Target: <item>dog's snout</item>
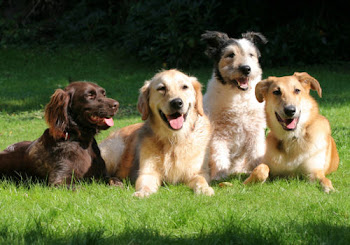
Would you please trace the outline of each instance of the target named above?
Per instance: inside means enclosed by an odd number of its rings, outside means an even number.
[[[116,111],[117,109],[118,111],[119,106],[119,102],[113,99],[108,99],[107,102],[108,107]]]
[[[183,103],[182,99],[178,98],[176,98],[170,101],[170,105],[172,108],[177,110],[182,108],[183,107]]]
[[[295,115],[296,111],[296,110],[295,106],[291,105],[287,106],[285,106],[284,111],[285,115],[289,117],[293,117]]]
[[[239,67],[239,70],[245,75],[249,75],[251,71],[251,67],[247,65],[243,65]]]

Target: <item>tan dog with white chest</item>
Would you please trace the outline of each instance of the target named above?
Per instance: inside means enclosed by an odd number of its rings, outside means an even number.
[[[320,114],[317,103],[309,93],[310,89],[316,90],[319,96],[322,97],[322,91],[320,85],[317,80],[305,72],[301,73],[296,72],[293,76],[277,77],[269,77],[259,83],[256,88],[256,96],[259,102],[266,101],[265,108],[268,126],[271,131],[267,137],[267,146],[266,153],[264,157],[264,163],[256,167],[251,175],[244,183],[247,184],[253,182],[264,182],[267,178],[269,173],[274,176],[287,176],[306,175],[312,180],[319,180],[325,192],[327,193],[334,190],[331,181],[325,176],[338,169],[339,158],[334,140],[331,135],[331,129],[328,120]]]
[[[208,146],[211,132],[209,119],[203,114],[201,85],[196,78],[188,76],[174,69],[157,73],[150,81],[146,81],[140,92],[138,108],[145,122],[129,126],[113,133],[99,145],[109,174],[121,178],[137,178],[135,196],[144,197],[156,192],[163,181],[175,184],[181,182],[191,187],[197,194],[213,195],[214,191],[208,184],[209,179],[208,156]]]

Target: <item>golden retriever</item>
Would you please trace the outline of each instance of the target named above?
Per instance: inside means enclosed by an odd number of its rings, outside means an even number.
[[[145,122],[128,126],[112,134],[99,145],[108,170],[109,174],[122,179],[127,177],[136,178],[136,191],[133,196],[146,197],[156,192],[163,181],[174,183],[185,183],[193,189],[196,194],[214,195],[214,191],[208,184],[209,179],[208,158],[208,148],[211,132],[209,119],[203,114],[201,85],[196,78],[188,76],[177,70],[173,69],[158,73],[140,89],[138,108]]]
[[[268,126],[271,130],[267,137],[267,148],[263,163],[256,167],[249,178],[244,183],[246,184],[259,181],[264,182],[267,178],[269,173],[274,176],[288,176],[303,175],[307,176],[312,180],[319,180],[325,192],[328,193],[334,189],[330,180],[324,176],[338,169],[339,158],[334,140],[331,135],[331,129],[328,120],[320,114],[317,103],[309,93],[310,89],[316,90],[319,96],[322,97],[322,90],[318,81],[305,72],[295,72],[293,76],[277,77],[269,77],[265,80],[261,81],[256,87],[256,96],[259,102],[266,101],[265,107],[267,122]]]

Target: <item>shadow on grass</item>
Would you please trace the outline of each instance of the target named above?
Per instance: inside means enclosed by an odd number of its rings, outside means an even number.
[[[1,96],[2,98],[0,104],[0,112],[5,112],[9,114],[14,113],[18,113],[22,112],[35,110],[39,110],[43,109],[43,105],[49,102],[48,95],[44,96],[44,95],[40,97],[36,96],[35,98],[20,98],[16,99],[12,98],[6,98],[5,96]],[[21,91],[18,92],[21,93]]]
[[[259,227],[260,230],[248,229],[244,229],[236,225],[228,225],[225,230],[218,228],[218,232],[214,232],[207,234],[202,231],[198,234],[191,236],[179,237],[163,235],[157,231],[144,229],[138,230],[129,230],[119,235],[106,236],[104,229],[90,229],[86,231],[78,232],[72,234],[66,237],[54,234],[41,226],[40,222],[36,222],[35,228],[27,231],[22,236],[16,233],[16,238],[9,232],[8,228],[3,226],[0,230],[0,243],[7,243],[44,244],[297,244],[347,244],[350,240],[350,228],[345,226],[330,225],[326,223],[314,224],[307,224],[302,226],[290,223],[288,231],[283,230],[283,228],[273,230],[268,227]]]
[[[347,244],[350,240],[350,228],[343,226],[333,226],[323,223],[319,224],[308,224],[305,226],[299,226],[294,224],[290,224],[290,229],[287,233],[282,230],[272,230],[267,227],[259,227],[260,230],[256,229],[245,229],[236,225],[230,225],[223,231],[214,232],[207,234],[202,233],[193,237],[179,238],[173,238],[160,235],[159,233],[146,230],[140,231],[134,231],[127,232],[117,237],[108,239],[106,241],[116,244],[188,244],[293,244],[297,243],[306,244]],[[221,230],[218,226],[218,230]]]
[[[238,181],[236,182],[241,182],[243,183],[249,176],[249,174],[245,174],[241,173],[243,174],[236,174],[223,178],[219,180],[213,180],[210,182],[210,186],[219,186],[220,183],[225,182],[233,182]]]

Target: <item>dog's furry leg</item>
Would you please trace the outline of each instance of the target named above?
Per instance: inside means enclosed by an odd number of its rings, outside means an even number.
[[[226,141],[221,141],[213,139],[210,150],[211,151],[209,164],[210,168],[211,175],[211,179],[218,180],[228,177],[230,175],[229,171],[230,165],[231,167],[230,156],[230,151],[227,145]]]
[[[249,184],[253,183],[260,182],[264,183],[268,177],[269,175],[269,168],[266,164],[262,163],[256,167],[251,174],[244,182],[243,184]]]
[[[141,198],[147,197],[152,194],[156,192],[161,184],[161,180],[159,176],[160,175],[152,174],[141,174],[137,179],[135,186],[136,192],[132,195]]]
[[[197,194],[203,194],[209,196],[215,195],[214,194],[214,190],[209,186],[207,181],[205,177],[201,175],[197,175],[190,179],[188,183],[187,183],[189,187],[193,189],[193,191]]]
[[[325,175],[324,171],[322,170],[317,170],[310,174],[310,179],[311,181],[315,180],[319,180],[324,192],[328,194],[329,193],[332,191],[336,191],[335,190],[333,187],[331,180],[328,179]]]

